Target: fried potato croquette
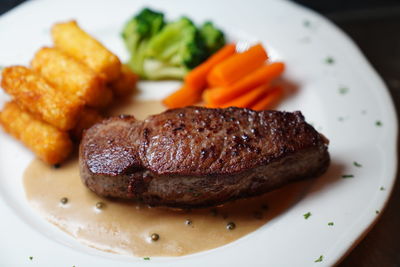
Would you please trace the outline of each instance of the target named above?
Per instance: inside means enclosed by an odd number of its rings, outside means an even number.
[[[2,75],[1,85],[6,92],[13,96],[16,102],[31,113],[52,125],[62,130],[69,130],[73,128],[77,122],[80,111],[83,109],[84,103],[83,101],[74,95],[68,95],[54,88],[42,77],[31,69],[21,66],[11,66],[4,69],[3,68]]]
[[[114,98],[114,95],[111,89],[107,86],[106,86],[104,91],[99,99],[97,99],[98,104],[98,108],[103,107],[101,108],[105,107],[105,108],[110,105]]]
[[[74,129],[71,130],[71,134],[74,140],[80,140],[82,136],[84,130],[88,129],[89,128],[96,123],[102,120],[103,118],[99,113],[97,110],[89,108],[85,108],[81,113],[80,117]]]
[[[97,107],[103,107],[111,101],[106,97],[109,97],[109,93],[105,92],[107,90],[103,79],[91,69],[87,66],[56,48],[44,47],[37,52],[31,62],[32,68],[41,75],[52,85],[57,89],[69,94],[74,94],[81,98],[88,106]],[[105,94],[106,99],[103,99]]]
[[[48,164],[56,164],[62,162],[68,157],[72,150],[73,145],[67,132],[62,131],[48,124],[37,119],[29,113],[21,108],[14,102],[7,102],[0,114],[0,123],[7,132],[22,142],[41,159]]]
[[[70,21],[68,22],[55,24],[52,29],[52,36],[55,46],[76,59],[81,61],[96,72],[102,74],[107,82],[111,82],[119,77],[121,67],[121,63],[117,56],[112,53],[99,42],[79,27],[76,21]]]
[[[132,93],[136,87],[136,83],[138,79],[137,75],[131,71],[129,67],[125,65],[122,65],[121,69],[121,73],[118,79],[111,83],[110,82],[110,86],[113,92],[116,96],[120,97],[128,95]]]

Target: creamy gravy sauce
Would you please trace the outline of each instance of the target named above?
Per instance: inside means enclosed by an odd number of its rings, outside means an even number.
[[[77,239],[81,242],[98,249],[110,252],[144,257],[151,256],[180,256],[211,249],[227,244],[257,229],[287,209],[296,201],[303,191],[305,185],[301,183],[289,185],[284,188],[256,198],[236,201],[219,207],[196,210],[182,210],[163,208],[152,208],[139,203],[113,200],[101,198],[94,194],[83,185],[79,176],[78,159],[76,155],[58,169],[47,165],[36,159],[26,168],[24,176],[24,184],[27,198],[33,207],[39,211],[46,219]],[[144,119],[147,115],[161,112],[165,108],[157,101],[144,101],[127,104],[121,107],[113,114],[133,114],[139,119]],[[229,231],[226,225],[233,221],[236,227]],[[160,236],[157,241],[152,241],[151,236],[154,232]],[[100,209],[95,206],[99,202],[104,203]],[[62,197],[69,199],[65,204],[61,202]]]

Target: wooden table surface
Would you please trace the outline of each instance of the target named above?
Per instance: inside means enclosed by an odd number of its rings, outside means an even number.
[[[400,0],[295,0],[298,2],[313,9],[326,16],[347,33],[358,45],[369,60],[385,81],[389,88],[397,110],[398,117],[400,117],[400,21]],[[369,267],[391,267],[400,266],[400,173],[398,172],[398,178],[386,209],[382,212],[379,221],[360,243],[349,253],[339,265],[341,267],[352,267],[356,266]],[[24,0],[0,0],[0,15],[23,1]],[[400,142],[397,150],[400,151]]]

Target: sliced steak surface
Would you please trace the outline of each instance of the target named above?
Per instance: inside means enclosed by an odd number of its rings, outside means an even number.
[[[328,141],[310,125],[306,123],[300,112],[258,111],[237,108],[211,109],[196,107],[187,107],[168,111],[150,117],[143,121],[138,121],[132,116],[112,117],[97,124],[85,132],[80,147],[80,166],[81,178],[86,186],[101,196],[140,200],[151,205],[160,205],[187,208],[203,207],[221,204],[227,201],[262,194],[296,180],[315,177],[325,172],[329,164]]]

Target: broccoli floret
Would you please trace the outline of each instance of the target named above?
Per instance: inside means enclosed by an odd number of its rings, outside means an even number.
[[[191,20],[185,17],[183,17],[176,21],[169,23],[156,35],[149,41],[147,49],[146,58],[144,64],[144,72],[148,78],[153,79],[173,78],[182,79],[188,71],[202,62],[207,57],[205,45],[198,30]]]
[[[143,63],[147,49],[147,44],[152,37],[162,30],[165,24],[164,18],[164,14],[145,8],[138,14],[131,18],[131,20],[127,22],[123,29],[122,33],[122,37],[124,40],[126,46],[131,53],[131,57],[128,64],[136,73],[142,76],[144,75],[143,70]]]
[[[217,50],[225,44],[224,36],[222,32],[214,27],[211,22],[205,22],[200,31],[189,18],[183,17],[171,23],[165,23],[163,14],[149,9],[145,8],[128,22],[123,29],[122,36],[127,47],[131,55],[128,65],[138,74],[143,78],[152,79],[183,79],[187,72],[201,63],[211,54]]]
[[[200,34],[204,41],[207,49],[208,55],[210,55],[214,53],[218,50],[225,45],[225,37],[222,31],[218,29],[209,21],[208,21],[204,23],[200,29]]]

